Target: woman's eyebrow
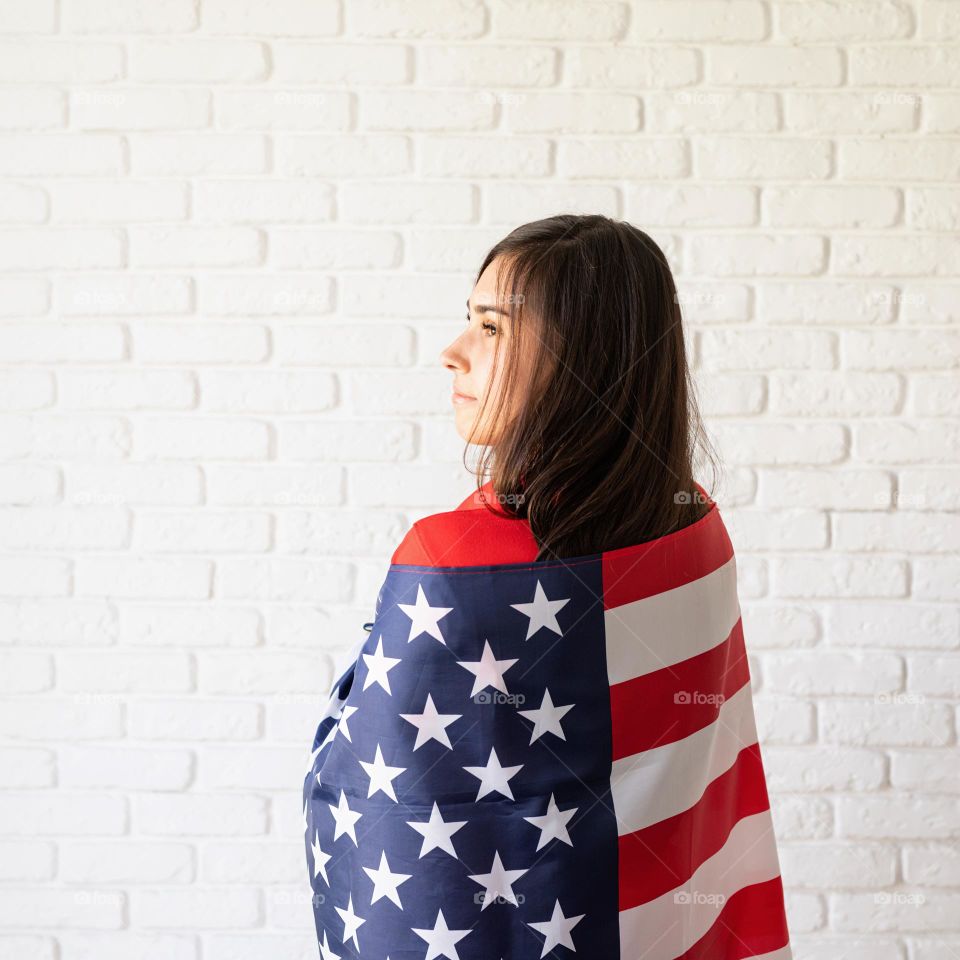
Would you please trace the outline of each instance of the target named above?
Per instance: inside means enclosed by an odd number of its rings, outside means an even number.
[[[508,317],[511,316],[510,312],[493,304],[479,304],[473,308],[474,312],[482,313],[487,312],[496,312]],[[467,298],[466,305],[468,312],[471,308],[469,298]]]

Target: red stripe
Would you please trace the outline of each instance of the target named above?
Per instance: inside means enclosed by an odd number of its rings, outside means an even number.
[[[705,576],[727,562],[733,555],[732,545],[715,503],[708,513],[692,524],[672,533],[647,542],[602,553],[603,598],[605,610],[671,590]],[[688,537],[696,537],[696,549],[692,549]]]
[[[755,744],[742,749],[732,767],[710,783],[699,801],[688,810],[637,831],[618,837],[619,911],[649,902],[687,881],[703,863],[721,849],[739,819],[770,809],[759,745]]]
[[[610,686],[613,759],[617,760],[682,739],[715,722],[724,701],[734,695],[750,678],[748,660],[744,645],[742,619],[738,619],[727,639],[713,648],[675,664]],[[678,702],[675,698],[683,695],[687,698]]]
[[[675,960],[740,960],[778,950],[787,945],[788,938],[781,876],[745,887],[729,898],[709,931],[695,944]]]

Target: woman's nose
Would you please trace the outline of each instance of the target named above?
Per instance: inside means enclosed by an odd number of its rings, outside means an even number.
[[[454,371],[465,372],[467,365],[462,355],[451,346],[444,349],[439,356],[440,363],[448,369]]]

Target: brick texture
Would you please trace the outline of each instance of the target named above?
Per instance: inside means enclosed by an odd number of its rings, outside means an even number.
[[[960,779],[957,762],[960,679],[960,1],[940,0],[0,0],[0,688],[0,960],[315,957],[316,951],[301,842],[300,782],[327,687],[371,612],[390,552],[414,519],[457,504],[469,490],[437,352],[457,331],[481,254],[515,224],[560,212],[601,212],[647,229],[668,253],[678,282],[702,407],[726,468],[715,492],[738,552],[742,606],[797,960],[953,960],[960,955]]]

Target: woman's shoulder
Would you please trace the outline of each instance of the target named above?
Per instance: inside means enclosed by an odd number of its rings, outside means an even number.
[[[440,567],[457,567],[531,562],[536,558],[539,548],[526,520],[518,519],[491,511],[481,504],[479,509],[471,509],[461,506],[454,510],[432,514],[415,522],[394,552],[391,560],[392,564]]]
[[[391,564],[433,567],[462,567],[529,563],[536,560],[539,547],[527,520],[514,517],[498,502],[491,481],[472,491],[455,509],[431,514],[414,523],[392,555]],[[731,550],[716,503],[700,484],[695,484],[706,508],[699,519],[680,529],[634,546],[605,551],[604,556],[615,561],[628,558],[635,550],[649,556],[651,564],[661,563],[664,556],[676,556],[691,550],[716,554]]]

